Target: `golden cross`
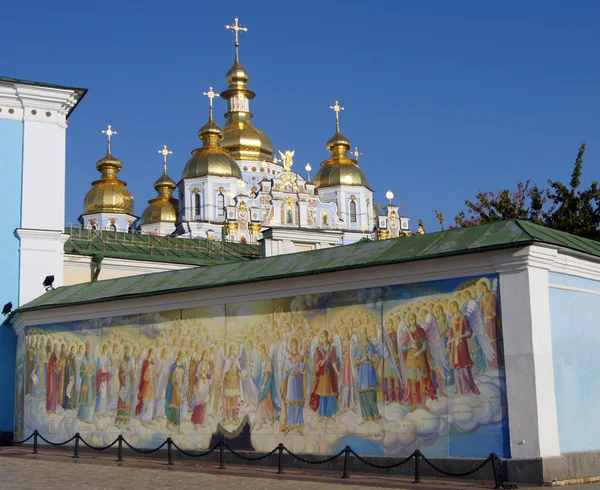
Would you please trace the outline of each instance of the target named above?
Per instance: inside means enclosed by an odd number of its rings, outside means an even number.
[[[166,145],[164,145],[163,149],[159,150],[158,149],[158,153],[163,155],[164,167],[164,173],[166,176],[167,170],[167,156],[171,154],[173,154],[173,152],[169,150],[168,149]]]
[[[350,152],[355,158],[358,164],[359,156],[364,155],[360,152],[359,151],[357,145],[354,150],[355,151]]]
[[[339,112],[345,110],[345,108],[340,106],[338,101],[336,99],[335,104],[335,105],[329,107],[335,112],[336,120],[336,129],[339,133]]]
[[[239,46],[239,33],[240,31],[247,32],[248,28],[242,27],[238,24],[238,18],[234,18],[234,24],[232,25],[225,25],[226,29],[235,31],[235,47]]]
[[[213,87],[211,85],[208,92],[203,92],[203,95],[208,97],[209,99],[210,116],[212,120],[213,103],[213,99],[218,97],[221,95],[213,91]]]
[[[107,135],[108,141],[108,152],[110,155],[111,151],[111,136],[114,135],[118,134],[117,132],[112,130],[111,125],[108,125],[108,127],[106,130],[102,130],[102,134],[103,134]]]

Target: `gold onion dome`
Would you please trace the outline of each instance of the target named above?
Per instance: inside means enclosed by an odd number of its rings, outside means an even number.
[[[99,180],[92,182],[92,187],[87,193],[84,200],[84,214],[97,213],[103,212],[110,213],[120,213],[133,215],[134,211],[134,201],[129,191],[126,187],[126,183],[120,180],[117,175],[122,168],[122,163],[111,154],[110,136],[116,133],[109,126],[107,131],[102,131],[109,136],[107,154],[96,163],[97,170],[101,172],[101,176]]]
[[[265,133],[254,126],[251,121],[253,116],[249,109],[249,101],[255,97],[255,93],[248,89],[249,76],[247,71],[241,64],[239,60],[239,43],[238,32],[248,30],[239,26],[237,18],[235,24],[226,27],[235,31],[236,38],[235,47],[235,62],[226,75],[228,87],[220,96],[228,101],[228,111],[225,115],[226,121],[224,128],[224,138],[222,144],[223,148],[227,149],[233,158],[237,160],[247,160],[272,161],[274,153],[274,148],[270,139]]]
[[[340,133],[338,112],[342,109],[336,100],[336,105],[331,107],[336,113],[336,131],[332,138],[327,141],[326,148],[331,154],[330,158],[322,162],[314,181],[316,188],[321,188],[344,185],[355,186],[364,186],[370,188],[370,184],[368,179],[365,174],[359,166],[357,160],[348,157],[348,153],[351,147],[350,141]]]
[[[178,214],[178,201],[171,196],[176,188],[175,182],[168,176],[166,166],[166,155],[173,153],[168,151],[166,146],[158,152],[164,155],[164,171],[160,178],[154,183],[154,187],[158,195],[157,197],[148,201],[148,205],[143,212],[139,224],[146,224],[165,222],[172,223],[176,222]]]
[[[221,145],[221,141],[223,138],[223,132],[219,126],[214,122],[211,108],[208,122],[199,130],[199,137],[203,143],[203,147],[192,150],[192,156],[185,165],[181,179],[187,179],[206,176],[210,175],[217,176],[242,178],[242,174],[237,163]]]

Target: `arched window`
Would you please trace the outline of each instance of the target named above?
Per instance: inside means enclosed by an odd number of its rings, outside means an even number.
[[[321,220],[322,226],[327,227],[325,226],[329,226],[329,221],[327,212],[324,211],[322,214]]]
[[[194,196],[194,203],[195,217],[200,218],[201,216],[201,197],[200,193],[196,193]]]
[[[224,196],[221,192],[217,196],[217,215],[220,219],[225,217],[225,209]]]
[[[247,244],[247,240],[245,234],[242,233],[240,239],[240,243],[243,244]]]
[[[293,224],[293,215],[291,205],[288,204],[287,206],[286,213],[286,223],[289,224]]]
[[[117,230],[117,228],[115,224],[114,223],[110,225],[109,230],[109,231],[114,232],[118,231]]]
[[[357,222],[357,212],[356,205],[355,201],[350,201],[349,207],[350,215],[350,222],[355,223]]]

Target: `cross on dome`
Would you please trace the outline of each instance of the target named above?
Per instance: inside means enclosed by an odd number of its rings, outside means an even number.
[[[163,155],[164,173],[166,176],[167,172],[167,156],[174,153],[172,151],[168,149],[166,145],[164,145],[162,150],[158,150],[158,153]]]
[[[210,117],[212,120],[213,103],[213,99],[218,97],[221,95],[213,91],[213,87],[211,85],[208,92],[203,92],[203,95],[208,97],[209,99]]]
[[[103,134],[107,135],[108,141],[108,152],[110,155],[111,151],[111,136],[118,134],[116,131],[113,131],[111,125],[108,125],[108,127],[106,130],[102,130],[102,134]]]
[[[357,146],[355,146],[354,151],[350,152],[350,154],[354,156],[358,164],[359,157],[363,155],[361,152],[360,153]]]
[[[339,122],[339,112],[345,110],[345,108],[340,106],[338,101],[336,99],[335,104],[335,105],[329,107],[335,112],[336,122],[336,131],[338,132],[340,131]]]
[[[239,64],[239,31],[246,32],[249,30],[245,27],[241,27],[238,23],[238,18],[234,18],[234,25],[225,25],[226,29],[234,31],[235,35],[235,62]]]

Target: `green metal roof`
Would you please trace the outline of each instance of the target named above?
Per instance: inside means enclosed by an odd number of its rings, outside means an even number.
[[[251,258],[260,257],[260,245],[241,244],[194,239],[155,236],[151,235],[104,231],[96,231],[78,228],[66,228],[65,233],[71,235],[64,247],[64,253],[88,256],[99,256],[103,257],[194,265],[212,265],[230,262],[237,262]]]
[[[19,312],[125,299],[275,279],[296,277],[337,271],[490,251],[536,244],[548,244],[600,257],[600,242],[586,239],[521,221],[511,220],[479,226],[380,241],[362,241],[352,245],[284,255],[266,258],[184,270],[150,274],[63,287],[47,293],[18,309]]]
[[[43,82],[31,81],[26,80],[7,77],[0,76],[0,82],[3,82],[17,84],[32,86],[45,87],[58,89],[75,91],[79,94],[79,98],[73,107],[68,111],[67,119],[73,111],[81,101],[88,91],[88,89],[52,84]]]

